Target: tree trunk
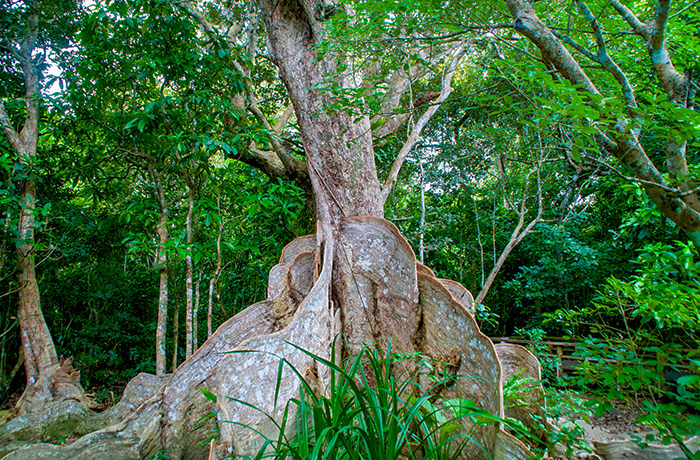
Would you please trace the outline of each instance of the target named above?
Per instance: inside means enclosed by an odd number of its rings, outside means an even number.
[[[487,295],[503,265],[514,248],[521,242],[524,237],[533,232],[536,225],[542,221],[543,205],[539,165],[530,171],[527,177],[523,192],[524,195],[517,210],[518,221],[514,229],[508,242],[501,252],[499,257],[496,259],[495,233],[493,242],[494,246],[494,265],[488,276],[482,286],[480,291],[474,301],[477,304],[481,304]],[[538,205],[537,213],[527,225],[525,225],[525,220],[528,213],[527,202],[531,198],[536,198]],[[528,190],[530,186],[530,179],[533,174],[536,174],[537,186],[537,194],[533,197],[528,196]],[[504,201],[510,203],[505,197]],[[482,267],[482,278],[484,272]],[[478,224],[478,215],[477,217],[477,226]]]
[[[213,332],[212,326],[213,312],[214,290],[216,280],[213,275],[209,282],[208,296],[207,311],[207,339],[211,336]]]
[[[338,75],[338,61],[334,56],[319,57],[316,46],[323,37],[322,24],[318,19],[320,3],[308,0],[265,0],[260,3],[268,33],[270,55],[280,70],[280,75],[288,91],[297,115],[307,159],[307,165],[316,198],[318,220],[333,221],[342,216],[366,215],[383,216],[383,204],[380,185],[377,177],[369,118],[363,117],[355,122],[353,115],[340,111],[328,112],[324,108],[332,103],[332,94],[316,88],[327,82],[329,76]],[[333,78],[341,87],[348,88],[354,86],[346,75],[341,74]]]
[[[178,356],[179,334],[179,322],[180,300],[178,295],[175,302],[175,307],[173,317],[173,351],[171,365],[171,372],[174,373],[178,366]]]
[[[168,210],[165,208],[161,210],[159,221],[157,228],[158,239],[157,254],[157,263],[159,274],[159,290],[158,309],[156,333],[156,375],[163,375],[166,371],[166,361],[167,363],[166,350],[167,320],[168,302],[168,275],[166,246],[168,239],[168,232],[167,228],[168,218]]]
[[[185,258],[186,274],[185,273],[186,289],[185,322],[185,359],[187,359],[192,355],[193,343],[193,320],[192,316],[193,312],[193,302],[194,298],[193,291],[193,264],[191,248],[193,237],[194,194],[194,190],[188,186],[188,212],[186,218],[186,232],[187,254]]]
[[[425,222],[426,211],[425,202],[424,177],[424,170],[422,157],[419,151],[418,159],[420,171],[420,210],[419,233],[419,260],[422,265],[424,262],[424,244]]]
[[[194,285],[194,292],[193,317],[193,350],[197,351],[198,345],[198,315],[200,300],[200,291],[201,275],[197,280]]]
[[[442,284],[427,267],[417,263],[411,247],[392,224],[383,219],[381,191],[375,167],[368,119],[354,121],[352,116],[340,112],[326,113],[323,108],[330,96],[314,87],[333,77],[338,60],[335,56],[318,56],[316,46],[323,37],[317,2],[304,0],[263,0],[261,4],[268,33],[269,52],[278,66],[299,119],[309,172],[316,196],[317,234],[295,239],[284,248],[279,264],[270,271],[267,300],[252,305],[223,324],[198,350],[178,368],[165,385],[122,423],[92,434],[66,447],[44,446],[34,448],[31,455],[86,459],[99,455],[119,458],[146,457],[162,450],[170,458],[220,458],[231,455],[254,455],[264,444],[263,436],[277,438],[279,422],[288,400],[299,397],[301,382],[291,366],[303,376],[316,376],[324,387],[328,375],[317,361],[299,349],[330,360],[331,343],[341,334],[348,338],[343,344],[345,357],[353,356],[365,342],[385,348],[392,339],[392,350],[437,358],[454,370],[458,385],[441,390],[439,398],[467,398],[494,415],[503,415],[501,368],[492,342],[480,332],[472,314],[456,298],[466,298],[466,289],[453,282]],[[473,441],[462,454],[463,459],[526,458],[526,449],[494,424],[477,426],[467,418],[461,422]],[[219,432],[214,453],[207,448],[208,429],[191,429],[202,421],[216,420]],[[202,387],[217,396],[215,403],[201,396]],[[336,81],[347,88],[351,84],[341,74]],[[506,457],[505,451],[522,453]],[[287,365],[280,368],[281,356]]]
[[[219,223],[217,231],[216,248],[216,266],[209,283],[207,317],[207,339],[213,334],[212,324],[214,295],[214,289],[217,288],[217,298],[219,293],[217,284],[222,270],[222,265],[221,242],[225,223],[221,216],[220,210],[221,203],[220,194],[217,197],[217,208],[219,216]]]
[[[35,271],[35,265],[33,237],[36,185],[35,179],[26,179],[23,185],[22,196],[23,210],[20,216],[19,225],[19,235],[22,242],[17,244],[18,271],[18,314],[22,346],[25,358],[26,385],[24,393],[18,402],[16,407],[22,407],[32,395],[38,395],[37,391],[43,392],[44,396],[35,401],[39,404],[45,404],[44,398],[51,397],[47,388],[39,388],[40,377],[45,382],[47,373],[53,372],[58,365],[58,359],[52,339],[41,310],[40,297]]]
[[[37,42],[39,22],[39,1],[28,2],[27,31],[22,40],[18,57],[24,76],[25,93],[24,97],[26,114],[21,132],[16,131],[2,101],[0,101],[0,125],[17,156],[17,164],[22,165],[26,175],[23,179],[20,191],[21,208],[18,212],[18,236],[16,246],[18,282],[18,315],[26,376],[25,390],[16,405],[21,413],[49,411],[48,419],[52,420],[49,406],[55,402],[70,398],[75,400],[85,407],[94,406],[86,397],[79,382],[79,373],[72,368],[69,361],[60,367],[55,347],[41,309],[40,297],[35,268],[35,257],[34,232],[36,225],[35,215],[37,201],[36,192],[37,180],[34,169],[37,158],[38,124],[39,118],[39,72],[33,53]]]
[[[167,227],[169,219],[169,203],[166,198],[164,186],[162,182],[160,172],[157,168],[155,158],[148,158],[147,169],[148,177],[153,186],[152,192],[160,207],[159,220],[156,229],[158,239],[156,247],[156,256],[155,263],[159,273],[159,293],[155,343],[156,367],[156,375],[165,375],[167,363],[166,348],[167,326],[168,296],[168,268],[167,247],[169,236]]]

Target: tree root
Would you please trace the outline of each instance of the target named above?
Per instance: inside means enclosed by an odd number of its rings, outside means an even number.
[[[292,365],[301,375],[314,374],[324,388],[327,377],[314,360],[300,349],[328,359],[332,341],[339,335],[353,338],[343,343],[345,356],[351,356],[365,343],[371,342],[385,348],[391,338],[393,350],[427,355],[444,363],[444,372],[454,373],[458,385],[443,389],[440,398],[467,398],[496,416],[503,416],[501,366],[492,342],[480,332],[470,308],[470,293],[456,283],[437,279],[428,268],[418,264],[408,243],[390,222],[376,217],[348,217],[330,231],[294,240],[284,248],[279,264],[271,270],[267,300],[255,304],[227,321],[147,400],[127,402],[110,416],[126,416],[122,421],[89,434],[68,446],[38,445],[17,450],[6,458],[86,459],[91,458],[121,459],[146,458],[160,451],[172,459],[197,459],[209,456],[209,439],[216,435],[216,456],[255,453],[263,441],[259,434],[275,436],[276,427],[261,412],[279,419],[288,400],[299,395],[300,379],[291,369]],[[461,456],[466,459],[527,458],[527,449],[516,439],[504,433],[498,423],[474,426],[466,420],[465,427],[473,439]],[[202,387],[217,396],[216,404],[203,396]],[[279,372],[281,356],[287,364]]]

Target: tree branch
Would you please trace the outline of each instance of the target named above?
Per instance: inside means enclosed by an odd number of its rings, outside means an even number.
[[[385,122],[374,130],[373,135],[376,138],[383,138],[393,134],[410,118],[410,113],[406,112],[396,113],[402,98],[408,90],[412,82],[423,77],[427,74],[428,70],[427,66],[418,63],[411,66],[407,73],[402,69],[396,69],[389,78],[387,94],[382,100],[380,108],[380,114],[373,117],[370,124],[375,125],[382,120]],[[440,52],[427,59],[432,62],[438,60],[444,54]]]
[[[648,51],[658,79],[670,99],[678,104],[682,101],[687,93],[687,79],[675,69],[667,49],[665,37],[665,31],[668,19],[669,5],[669,0],[663,0],[658,2],[654,19],[649,22],[651,31],[646,40]]]
[[[306,163],[291,155],[277,138],[286,124],[293,111],[293,107],[289,105],[275,127],[273,128],[258,105],[254,90],[248,79],[244,79],[244,94],[242,95],[246,102],[239,104],[240,108],[244,106],[267,131],[277,136],[269,136],[273,151],[265,151],[258,149],[252,144],[246,149],[240,152],[236,159],[261,171],[271,178],[280,178],[286,180],[296,180],[304,188],[310,190],[308,174]],[[213,37],[219,36],[219,32],[191,2],[187,1],[182,3],[185,9],[200,25],[205,32]],[[243,30],[242,22],[232,26],[227,32],[225,36],[232,40]],[[250,75],[250,70],[243,67],[238,61],[233,61],[233,65],[241,75]],[[250,23],[253,17],[253,2],[250,1],[247,8],[247,17]],[[254,28],[251,24],[248,34],[249,40],[254,40]],[[249,43],[248,52],[254,53],[253,44]]]
[[[700,0],[695,0],[680,10],[673,14],[669,16],[669,19],[680,15],[689,9],[700,3]]]
[[[515,29],[527,38],[539,48],[544,58],[552,63],[561,75],[573,83],[581,85],[585,90],[592,94],[599,94],[598,90],[576,60],[556,37],[549,28],[544,25],[537,16],[531,4],[526,0],[507,0],[507,5],[514,19]]]
[[[665,37],[665,32],[669,16],[670,0],[659,0],[656,8],[654,17],[644,26],[644,33],[639,34],[644,38],[657,78],[671,102],[684,106],[689,86],[689,79],[675,69],[667,49]],[[671,175],[675,177],[687,176],[689,171],[686,156],[687,142],[677,142],[671,138],[666,144],[666,164]],[[613,5],[623,17],[632,17],[636,18],[630,10],[622,6],[615,0],[611,0]],[[700,201],[696,195],[690,193],[684,200],[696,209],[700,209]],[[695,184],[688,182],[683,187],[688,190],[695,188]]]
[[[592,156],[586,155],[582,155],[583,158],[590,160],[608,169],[613,172],[621,178],[629,182],[636,183],[646,186],[652,186],[668,192],[671,196],[678,197],[684,197],[694,193],[700,192],[700,185],[690,190],[684,190],[680,188],[669,186],[665,184],[660,184],[656,182],[626,175],[612,165]]]
[[[594,53],[567,35],[563,35],[552,29],[553,34],[563,42],[569,45],[577,51],[584,55],[590,60],[594,62],[599,63],[598,58]]]
[[[658,206],[662,213],[679,225],[700,246],[700,205],[695,205],[697,194],[691,194],[682,200],[664,189],[668,185],[641,145],[636,130],[627,129],[625,119],[610,127],[610,135],[614,136],[614,141],[598,129],[594,137],[607,150],[614,154],[633,171],[636,178],[645,181],[644,188],[651,200]],[[561,75],[573,83],[582,85],[584,89],[593,94],[598,94],[598,91],[579,65],[545,25],[540,21],[528,0],[506,0],[509,9],[515,20],[516,29],[540,49],[544,57],[554,63]],[[613,6],[633,28],[640,35],[647,41],[647,46],[651,52],[650,40],[651,34],[629,9],[620,4],[618,0],[609,0]],[[665,61],[655,65],[657,76],[664,87],[669,88],[664,82],[673,69],[665,52]],[[660,4],[654,23],[658,26],[666,22],[667,13],[664,8],[668,0]],[[665,50],[665,45],[662,40],[660,48]],[[678,148],[679,155],[685,151]]]
[[[205,17],[192,3],[191,1],[186,1],[181,3],[188,14],[197,20],[205,32],[211,36],[217,36],[218,32],[216,29]]]
[[[0,102],[0,124],[8,140],[11,145],[17,152],[21,152],[22,143],[19,135],[12,126],[11,120],[7,112],[4,103],[1,99]]]
[[[388,176],[381,191],[381,198],[382,202],[386,201],[398,176],[398,174],[406,158],[419,139],[422,131],[425,126],[430,120],[438,109],[452,92],[451,82],[455,72],[466,50],[465,44],[462,44],[456,51],[450,64],[443,77],[441,92],[435,103],[430,106],[417,122],[396,158],[392,166]]]
[[[515,247],[521,242],[523,238],[532,232],[535,226],[542,221],[543,204],[540,171],[540,164],[538,160],[538,164],[528,173],[523,196],[518,213],[518,222],[510,237],[509,241],[502,251],[485,281],[482,284],[482,288],[475,298],[474,302],[478,304],[482,303],[489,291],[507,258]],[[525,226],[525,220],[528,210],[526,204],[528,197],[527,193],[530,183],[530,178],[534,172],[537,176],[538,200],[538,211],[536,216]]]
[[[655,15],[650,41],[651,46],[654,51],[665,48],[665,31],[667,23],[670,4],[670,0],[659,0],[655,11]]]
[[[286,126],[290,117],[294,113],[294,109],[292,104],[288,104],[284,111],[278,120],[275,126],[274,130],[277,135],[280,136],[282,131]]]
[[[634,109],[638,107],[634,93],[626,75],[614,60],[608,55],[605,38],[596,18],[593,14],[588,6],[584,1],[578,0],[577,5],[579,9],[590,24],[598,45],[598,49],[597,62],[601,64],[605,70],[612,74],[615,79],[622,88],[623,94],[629,109]]]
[[[610,3],[630,26],[636,34],[646,39],[649,35],[647,30],[645,26],[631,10],[627,7],[619,2],[619,0],[610,0]]]

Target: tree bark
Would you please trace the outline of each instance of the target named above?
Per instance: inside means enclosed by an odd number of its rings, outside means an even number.
[[[420,180],[419,184],[420,190],[420,209],[419,232],[419,260],[421,264],[424,264],[424,244],[425,222],[426,212],[425,201],[424,178],[424,170],[422,157],[419,151],[418,160],[420,172]]]
[[[677,186],[671,186],[648,156],[640,142],[638,129],[629,129],[627,120],[621,119],[607,130],[612,138],[601,131],[596,132],[596,139],[602,150],[607,150],[633,171],[635,178],[639,181],[649,197],[664,215],[679,226],[700,251],[700,199],[695,184],[690,181],[683,181]],[[570,39],[562,41],[540,20],[531,4],[525,0],[506,0],[507,5],[513,17],[515,29],[533,43],[562,76],[591,94],[600,94],[598,90],[584,70],[563,44],[568,43],[611,72],[620,85],[631,117],[635,117],[636,103],[632,88],[621,70],[608,55],[605,41],[595,18],[582,1],[577,2],[591,25],[599,47],[598,53],[592,53]],[[659,1],[654,18],[643,24],[629,9],[616,0],[610,0],[611,4],[628,23],[634,32],[643,38],[659,83],[671,101],[679,103],[686,91],[688,82],[684,75],[679,74],[673,66],[665,43],[664,34],[668,14],[669,0]],[[666,142],[667,168],[672,177],[687,174],[687,166],[685,156],[685,142],[679,143],[672,139]]]
[[[163,375],[166,371],[166,363],[167,359],[166,354],[167,320],[168,302],[168,282],[167,251],[165,246],[168,240],[168,232],[167,228],[168,218],[168,209],[161,209],[157,230],[158,237],[157,256],[156,262],[159,274],[159,287],[158,308],[156,332],[156,375]]]
[[[193,340],[192,339],[193,346],[193,350],[197,351],[198,345],[198,314],[200,303],[200,291],[201,275],[194,284],[194,292],[193,315],[192,313],[193,321],[193,334],[192,332]]]
[[[166,197],[162,179],[154,158],[150,157],[147,164],[147,171],[150,181],[153,185],[152,192],[159,205],[159,219],[156,228],[157,237],[155,266],[157,267],[159,275],[159,290],[155,345],[156,367],[155,371],[158,376],[165,374],[167,364],[166,347],[168,300],[168,267],[167,246],[169,239],[169,235],[167,226],[169,221],[169,210],[170,204]]]
[[[174,373],[178,366],[178,359],[179,337],[179,316],[180,308],[179,295],[175,301],[175,307],[173,317],[173,351],[171,365],[171,372]]]
[[[222,270],[222,261],[221,244],[225,223],[221,215],[221,207],[220,191],[217,196],[217,210],[219,221],[217,229],[216,248],[216,265],[209,282],[207,312],[207,339],[211,336],[213,332],[212,326],[213,316],[214,290],[216,289],[218,295],[218,283]]]
[[[25,176],[20,187],[20,208],[18,212],[18,236],[16,246],[18,282],[18,315],[26,376],[25,390],[16,405],[21,413],[44,411],[51,402],[66,397],[73,397],[87,407],[91,405],[80,386],[78,373],[69,364],[64,369],[60,366],[53,341],[41,309],[41,303],[35,268],[35,238],[37,194],[37,178],[34,171],[37,155],[39,108],[39,71],[33,56],[39,30],[39,1],[29,1],[27,5],[27,31],[16,54],[24,76],[25,94],[25,116],[23,126],[19,134],[15,129],[2,101],[0,101],[0,125],[17,156],[17,164],[22,165]],[[55,382],[58,373],[69,373],[60,388]]]
[[[481,289],[474,300],[475,304],[481,304],[486,297],[496,278],[513,249],[521,242],[524,237],[533,232],[536,225],[542,221],[543,206],[542,187],[540,175],[540,166],[539,159],[536,166],[528,173],[523,190],[523,196],[519,206],[515,208],[508,198],[506,187],[505,169],[499,156],[498,164],[503,173],[499,179],[502,183],[504,196],[504,202],[507,203],[506,209],[514,209],[517,213],[518,221],[507,244],[502,250],[497,260],[496,255],[495,233],[493,242],[494,254],[494,264],[487,278],[483,282],[484,271],[482,266],[482,284]],[[537,202],[537,210],[535,215],[526,226],[525,224],[528,212],[527,201],[534,198]],[[529,191],[531,183],[531,176],[536,175],[536,182],[537,190],[534,196],[529,196]],[[481,258],[483,264],[483,248]],[[477,226],[478,224],[478,214],[477,216]]]
[[[39,108],[38,101],[38,72],[32,57],[38,34],[38,15],[35,11],[29,14],[26,36],[21,45],[21,63],[24,74],[26,114],[23,129],[18,134],[14,129],[1,101],[0,104],[0,116],[5,134],[17,155],[17,162],[27,173],[20,186],[20,205],[17,228],[19,237],[16,246],[18,278],[18,313],[21,340],[25,358],[26,385],[24,393],[18,404],[19,407],[25,402],[32,388],[46,370],[58,364],[57,354],[40,307],[40,296],[35,271],[34,230],[36,223],[35,217],[36,205],[36,178],[33,171],[33,166],[36,161],[37,149]],[[38,6],[35,1],[28,6],[33,9]]]
[[[316,46],[324,36],[317,3],[310,0],[261,0],[268,36],[269,50],[287,88],[301,128],[309,173],[316,197],[317,233],[294,240],[284,248],[279,264],[270,271],[267,300],[254,304],[222,325],[190,358],[180,365],[164,386],[122,423],[90,435],[66,447],[44,446],[35,448],[31,455],[86,459],[99,453],[146,458],[162,449],[169,458],[221,458],[232,455],[255,455],[264,444],[261,435],[277,438],[279,429],[271,420],[279,421],[288,400],[299,397],[301,386],[298,375],[279,363],[281,358],[304,376],[314,375],[326,385],[327,373],[307,352],[330,360],[331,343],[341,334],[348,339],[343,343],[345,357],[355,355],[364,342],[385,348],[392,340],[392,350],[429,356],[449,364],[459,382],[454,387],[441,389],[440,398],[467,398],[494,415],[503,415],[501,370],[493,344],[479,330],[472,314],[454,297],[466,298],[466,289],[453,283],[449,288],[426,267],[418,264],[410,246],[395,227],[383,218],[383,201],[375,166],[369,120],[354,120],[349,114],[324,110],[332,96],[317,88],[331,78],[343,87],[350,87],[349,79],[336,73],[339,56],[319,56]],[[508,458],[527,458],[527,451],[496,424],[477,426],[466,418],[462,427],[472,440],[461,456],[465,459],[503,458],[504,444],[522,453]],[[214,453],[207,450],[208,429],[191,430],[199,422],[210,420],[214,412],[219,432]],[[200,395],[203,387],[217,396],[215,404]],[[427,378],[420,382],[425,387],[431,385]],[[12,453],[7,460],[23,458]]]
[[[19,222],[19,237],[24,242],[17,244],[18,272],[18,314],[21,338],[25,359],[26,385],[24,394],[18,403],[18,407],[22,406],[29,397],[42,376],[58,365],[58,358],[52,339],[41,310],[40,294],[35,271],[34,240],[34,217],[36,194],[36,181],[32,179],[25,179],[22,189],[22,211]]]
[[[186,218],[186,242],[187,244],[185,260],[186,272],[185,277],[186,287],[185,324],[185,359],[187,359],[192,355],[193,347],[193,303],[194,299],[193,288],[193,269],[192,250],[191,246],[193,241],[193,226],[194,204],[194,190],[188,186],[188,212]]]
[[[320,220],[336,220],[341,216],[364,215],[383,216],[383,203],[381,199],[381,188],[377,177],[369,118],[364,117],[355,122],[352,115],[341,111],[328,112],[324,107],[331,105],[332,94],[321,89],[330,74],[341,87],[349,88],[354,86],[350,78],[338,72],[337,59],[333,56],[320,57],[316,46],[324,36],[322,23],[318,17],[318,3],[311,0],[265,0],[260,2],[266,27],[268,31],[268,44],[271,57],[280,70],[280,75],[288,91],[297,115],[307,159],[307,165],[313,188],[316,193],[317,213]]]

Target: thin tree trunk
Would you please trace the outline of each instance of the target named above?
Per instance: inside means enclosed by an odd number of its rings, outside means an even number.
[[[151,159],[148,163],[148,174],[151,181],[154,185],[153,189],[153,193],[160,206],[159,220],[156,229],[158,240],[156,250],[156,257],[155,264],[158,269],[159,275],[159,285],[158,308],[155,343],[156,365],[156,375],[161,375],[166,373],[167,361],[166,348],[167,326],[168,296],[168,269],[167,250],[166,246],[168,242],[169,236],[167,227],[169,218],[169,204],[166,198],[164,189],[159,172],[155,164],[155,160]]]
[[[200,300],[200,292],[201,274],[194,286],[194,295],[193,318],[193,351],[196,351],[198,348],[198,315]]]
[[[425,204],[424,181],[424,169],[421,156],[419,151],[418,157],[418,161],[420,169],[420,193],[421,211],[419,233],[419,260],[423,265],[424,261],[424,238],[425,216]]]
[[[481,290],[475,299],[476,304],[481,304],[488,293],[500,270],[511,252],[527,234],[531,232],[532,228],[539,222],[539,219],[535,219],[529,223],[527,227],[521,233],[521,230],[524,224],[524,216],[521,216],[515,230],[514,230],[508,243],[499,256],[488,276]]]
[[[207,311],[207,337],[211,336],[213,331],[212,330],[213,305],[214,295],[214,288],[216,280],[213,276],[209,282],[208,298]]]
[[[216,302],[219,306],[220,309],[225,317],[229,316],[227,311],[223,305],[222,301],[221,300],[221,296],[220,279],[217,279],[216,285],[215,286],[216,298]]]
[[[492,212],[491,216],[492,230],[491,240],[492,238],[492,246],[494,265],[497,258],[496,235],[496,229],[495,231],[496,224],[495,220],[496,212],[496,199],[494,195]]]
[[[506,260],[512,251],[522,240],[526,236],[533,231],[536,224],[542,221],[542,214],[543,210],[541,185],[539,169],[539,164],[535,169],[530,171],[526,183],[523,197],[518,212],[518,223],[512,233],[508,243],[501,252],[500,256],[496,260],[495,255],[496,248],[494,238],[494,265],[485,282],[483,283],[482,288],[474,300],[476,304],[482,303]],[[537,192],[538,208],[537,215],[523,228],[528,210],[527,207],[529,179],[532,174],[536,174],[537,178]],[[495,214],[493,218],[495,220]]]
[[[179,322],[180,300],[177,296],[175,300],[175,305],[173,319],[173,350],[171,366],[171,372],[175,372],[178,366],[178,356],[179,326]]]
[[[478,206],[475,200],[473,200],[474,204],[475,213],[475,217],[477,232],[477,236],[478,242],[480,249],[480,258],[481,276],[481,280],[480,287],[483,288],[485,281],[485,270],[484,253],[484,249],[481,237],[479,219]]]
[[[168,210],[166,208],[161,210],[160,218],[157,229],[158,239],[158,250],[157,264],[159,272],[159,292],[158,309],[156,333],[156,375],[163,375],[166,371],[166,347],[167,325],[168,297],[168,278],[166,245],[168,238],[167,224],[168,220]]]
[[[193,263],[191,249],[193,228],[194,200],[194,190],[190,187],[188,193],[188,211],[186,219],[186,230],[187,254],[185,258],[186,272],[186,295],[185,318],[185,359],[187,359],[192,355],[193,349],[193,303],[194,299],[193,290]]]
[[[217,197],[217,208],[219,215],[219,224],[217,233],[216,248],[216,266],[209,283],[208,299],[207,318],[207,337],[211,336],[213,332],[212,324],[214,293],[214,289],[218,282],[222,268],[221,247],[221,243],[224,225],[224,221],[221,217],[220,209],[220,193]]]

